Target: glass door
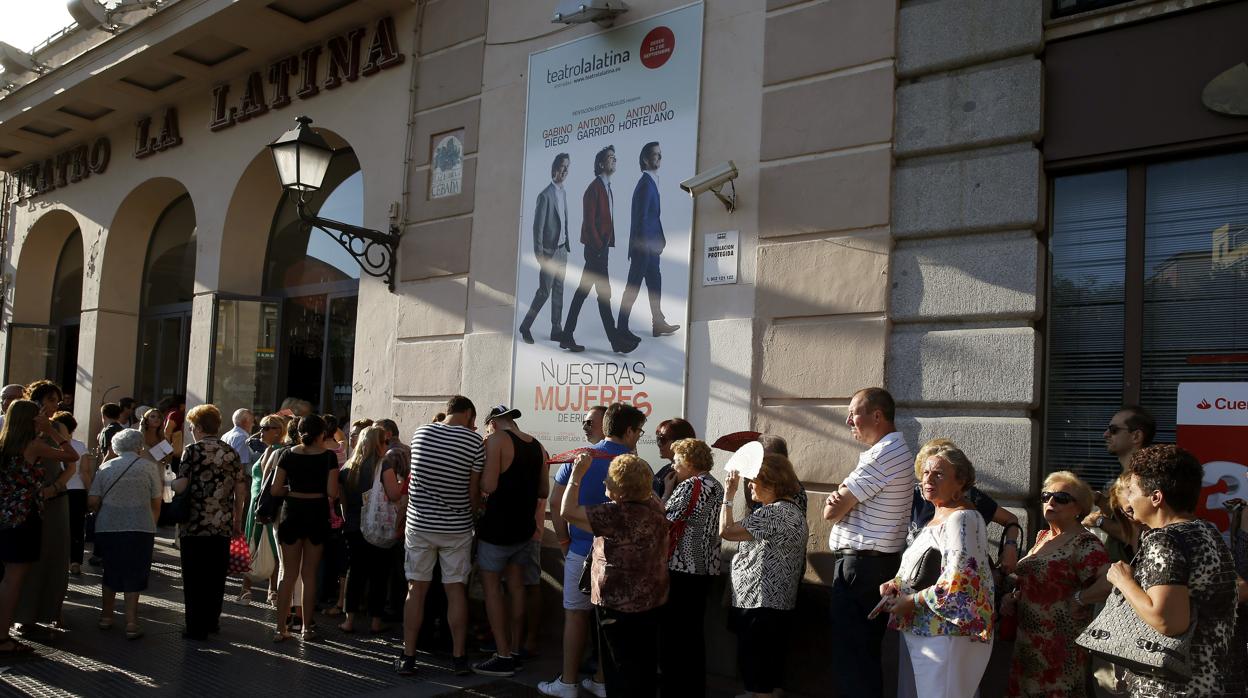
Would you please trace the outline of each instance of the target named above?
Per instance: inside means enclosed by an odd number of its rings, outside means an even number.
[[[276,299],[217,296],[215,303],[213,345],[209,401],[228,413],[245,406],[259,417],[275,411],[279,398],[277,394],[277,364],[281,301]]]
[[[353,387],[353,365],[358,295],[330,296],[325,355],[325,396],[323,404],[326,410],[339,418],[340,423],[346,424],[350,416]]]
[[[6,343],[5,384],[26,384],[58,374],[57,352],[59,345],[59,335],[58,328],[47,325],[23,324],[10,324]]]
[[[140,321],[140,349],[138,358],[136,399],[145,404],[155,405],[165,397],[185,394],[188,360],[191,317],[189,309],[170,312],[145,314]]]

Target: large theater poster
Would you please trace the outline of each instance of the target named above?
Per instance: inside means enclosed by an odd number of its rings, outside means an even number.
[[[643,456],[655,459],[654,429],[660,419],[683,414],[693,202],[678,184],[696,173],[703,6],[698,3],[530,55],[515,315],[512,401],[523,412],[523,428],[541,439],[551,453],[585,445],[581,422],[586,409],[618,401],[634,405],[648,415],[648,429],[640,448]]]

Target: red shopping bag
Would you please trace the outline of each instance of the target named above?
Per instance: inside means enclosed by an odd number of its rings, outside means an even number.
[[[230,553],[228,569],[228,575],[244,575],[250,570],[251,562],[251,558],[249,546],[244,536],[239,536],[232,539],[230,545]]]

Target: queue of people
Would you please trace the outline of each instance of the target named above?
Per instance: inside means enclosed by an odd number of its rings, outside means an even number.
[[[44,380],[18,391],[6,387],[0,453],[5,473],[0,486],[0,657],[31,652],[9,630],[59,622],[69,574],[81,573],[83,511],[94,521],[94,557],[102,566],[100,630],[112,629],[118,592],[122,593],[125,638],[142,638],[139,599],[149,582],[155,535],[161,521],[176,523],[185,601],[185,639],[203,642],[219,631],[233,541],[242,540],[250,558],[276,560],[269,573],[246,576],[239,603],[252,603],[256,585],[267,580],[276,642],[316,640],[320,585],[343,579],[325,610],[343,632],[385,632],[396,571],[404,577],[402,650],[393,667],[401,676],[419,673],[416,652],[432,586],[443,587],[454,672],[511,677],[535,648],[541,577],[540,542],[547,512],[562,552],[563,671],[538,689],[548,696],[696,696],[708,693],[704,629],[715,578],[723,573],[724,540],[736,546],[728,571],[728,628],[737,636],[737,670],[747,692],[764,697],[781,689],[808,548],[807,498],[782,437],[760,434],[763,455],[748,479],[735,469],[718,481],[711,448],[682,417],[663,420],[654,431],[663,463],[651,465],[636,454],[648,420],[638,408],[619,403],[590,409],[583,420],[586,446],[558,463],[520,424],[520,410],[500,404],[485,413],[480,434],[474,402],[457,395],[404,446],[394,420],[356,420],[344,435],[333,417],[316,415],[297,401],[259,420],[241,408],[223,435],[223,413],[214,405],[167,404],[160,410],[104,405],[96,469],[79,441],[58,386]],[[1072,471],[1049,473],[1037,501],[1045,524],[1025,554],[1019,519],[978,488],[972,457],[947,438],[930,440],[914,453],[897,427],[894,400],[883,388],[867,388],[852,396],[845,425],[863,449],[856,465],[822,502],[835,562],[829,604],[839,640],[831,643],[830,681],[836,695],[879,696],[894,679],[898,696],[975,696],[997,641],[1013,640],[1009,696],[1244,696],[1243,647],[1233,641],[1236,613],[1248,590],[1235,573],[1235,560],[1216,527],[1195,517],[1203,469],[1190,452],[1151,443],[1156,426],[1141,408],[1129,407],[1115,415],[1104,437],[1124,468],[1106,492],[1096,492]],[[1147,628],[1163,637],[1186,637],[1189,678],[1145,669],[1098,646],[1098,669],[1080,639],[1102,605],[1120,598]],[[484,662],[469,663],[468,577],[475,569],[481,581],[493,652]],[[888,627],[901,636],[897,677],[885,676],[882,639]],[[596,648],[597,673],[581,673],[588,647]],[[998,555],[990,555],[988,528],[1001,526]],[[174,450],[184,419],[191,443]]]

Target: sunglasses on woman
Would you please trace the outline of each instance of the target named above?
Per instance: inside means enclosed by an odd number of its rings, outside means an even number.
[[[1074,502],[1075,498],[1068,493],[1059,491],[1055,492],[1043,491],[1040,495],[1041,503],[1048,503],[1051,499],[1060,504],[1069,504]]]

